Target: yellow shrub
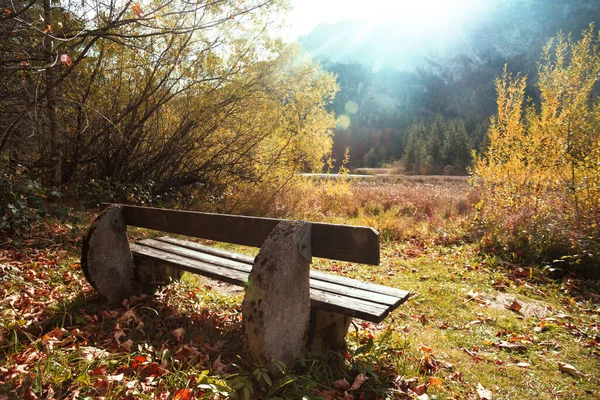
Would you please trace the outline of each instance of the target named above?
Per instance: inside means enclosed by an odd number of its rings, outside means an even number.
[[[474,169],[474,185],[480,190],[481,200],[478,206],[478,219],[488,231],[486,238],[517,252],[544,258],[560,257],[590,262],[599,249],[600,219],[600,102],[593,100],[594,85],[600,76],[600,54],[598,50],[599,41],[592,27],[582,33],[584,38],[575,42],[561,34],[546,46],[538,68],[541,103],[538,107],[531,105],[524,110],[526,78],[519,76],[514,77],[506,72],[496,81],[498,112],[492,119],[489,132],[490,146],[487,153],[477,158]]]

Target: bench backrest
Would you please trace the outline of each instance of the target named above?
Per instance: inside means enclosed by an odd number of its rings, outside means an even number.
[[[265,240],[281,219],[265,218],[154,208],[122,205],[124,220],[127,225],[194,237],[247,246],[260,247]],[[368,227],[319,223],[313,223],[311,229],[311,239],[312,255],[316,257],[375,265],[379,265],[380,259],[379,233],[375,229]]]

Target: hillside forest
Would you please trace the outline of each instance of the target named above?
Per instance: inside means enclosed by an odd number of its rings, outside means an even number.
[[[336,74],[340,90],[329,107],[338,117],[334,138],[334,158],[343,159],[344,150],[349,147],[352,167],[376,167],[394,163],[408,174],[465,174],[472,161],[471,151],[484,152],[489,144],[487,136],[490,118],[497,110],[494,80],[501,75],[506,64],[509,72],[520,73],[528,78],[525,97],[539,106],[541,98],[537,71],[543,46],[559,32],[570,34],[572,39],[580,38],[581,32],[600,17],[600,10],[595,1],[577,0],[489,1],[489,11],[461,24],[461,36],[452,39],[440,38],[429,39],[427,27],[423,27],[422,38],[399,34],[397,23],[372,27],[364,23],[345,20],[332,25],[323,24],[298,40],[321,62],[323,69]]]

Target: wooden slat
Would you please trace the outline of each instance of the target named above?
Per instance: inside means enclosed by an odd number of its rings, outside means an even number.
[[[155,239],[163,242],[172,244],[187,248],[201,252],[218,256],[224,258],[245,263],[252,265],[255,257],[229,251],[209,246],[204,245],[186,240],[171,237],[167,236],[163,236]]]
[[[239,286],[244,286],[248,279],[249,274],[238,270],[225,268],[204,262],[177,255],[138,244],[130,244],[132,253],[136,257],[140,257],[152,260],[159,260],[167,264],[172,265],[183,270],[205,276],[214,279],[227,282]]]
[[[260,247],[269,234],[281,220],[276,219],[218,214],[122,205],[126,225],[156,230],[171,233],[248,246]],[[312,223],[312,255],[316,257],[369,264],[378,265],[380,261],[379,234],[374,228],[355,226],[316,223]]]
[[[345,277],[338,276],[323,272],[315,271],[311,271],[311,279],[321,280],[353,288],[361,289],[375,293],[379,293],[399,298],[406,300],[408,298],[409,292],[407,291],[382,285],[373,283],[365,282]]]
[[[369,301],[371,303],[376,303],[388,307],[394,307],[400,304],[402,300],[401,298],[390,296],[383,294],[350,287],[331,283],[329,282],[318,280],[311,277],[310,282],[310,286],[311,290],[316,289],[336,294],[342,295],[346,297]]]
[[[145,239],[137,242],[137,244],[143,245],[155,249],[192,259],[216,265],[227,268],[238,270],[249,274],[253,265],[245,263],[201,252],[191,249],[153,239]]]
[[[368,321],[377,323],[382,321],[393,309],[382,305],[352,298],[341,296],[333,293],[311,289],[311,307],[341,314]]]
[[[250,265],[244,263],[223,259],[218,261],[225,265],[218,265],[197,259],[198,257],[203,258],[212,255],[201,254],[192,250],[149,239],[130,245],[134,256],[153,260],[157,260],[187,271],[240,286],[245,286],[249,275]],[[384,319],[387,314],[397,307],[399,303],[392,305],[381,304],[314,287],[311,279],[311,306],[316,308],[351,316],[373,322],[379,322]],[[171,250],[167,251],[149,246],[159,246]],[[336,285],[330,284],[327,289],[338,290],[334,288]],[[321,281],[317,286],[326,287],[325,282]],[[194,254],[192,258],[180,254]]]
[[[342,295],[360,300],[364,299],[372,302],[395,308],[404,301],[406,296],[404,291],[398,291],[401,296],[389,295],[380,292],[378,289],[389,289],[384,286],[361,282],[346,278],[344,279],[334,279],[337,277],[321,273],[311,271],[310,287],[335,294]],[[200,261],[238,270],[247,273],[251,270],[252,264],[238,262],[233,260],[219,257],[201,252],[203,250],[208,249],[213,250],[209,247],[200,245],[196,246],[191,246],[195,249],[180,246],[179,243],[184,242],[188,245],[195,244],[192,242],[177,240],[177,245],[173,245],[170,241],[166,242],[162,240],[149,239],[145,239],[137,242],[139,244]],[[236,253],[226,252],[229,257]]]

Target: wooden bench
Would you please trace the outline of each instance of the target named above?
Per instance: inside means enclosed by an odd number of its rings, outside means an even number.
[[[269,362],[274,359],[289,363],[307,350],[338,350],[346,345],[344,339],[353,318],[379,323],[409,297],[407,291],[310,270],[309,266],[313,256],[336,260],[378,265],[380,260],[379,235],[374,228],[206,213],[111,204],[96,219],[84,239],[81,264],[89,283],[112,302],[118,302],[137,291],[148,291],[185,271],[247,288],[242,309],[244,332],[248,348],[253,357]],[[126,232],[127,225],[168,233],[260,248],[259,255],[253,257],[169,236],[141,240],[130,244]]]

